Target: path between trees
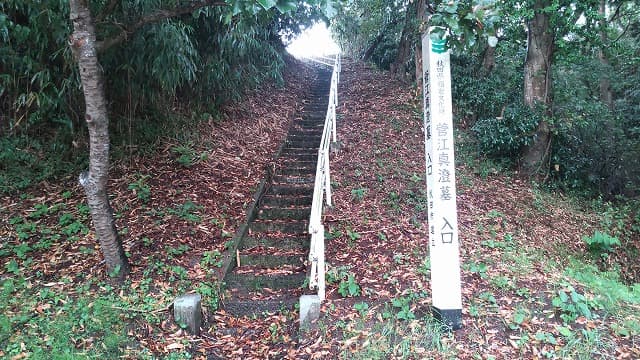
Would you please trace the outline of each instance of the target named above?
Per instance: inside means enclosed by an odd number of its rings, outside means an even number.
[[[318,68],[316,78],[304,106],[296,115],[285,140],[274,156],[273,167],[267,168],[266,175],[254,196],[255,201],[248,209],[247,220],[236,233],[233,246],[227,251],[227,257],[222,269],[225,274],[223,303],[224,311],[237,316],[248,316],[291,310],[304,290],[303,285],[308,277],[307,259],[309,255],[310,237],[308,232],[319,147],[323,131],[329,98],[331,70]]]

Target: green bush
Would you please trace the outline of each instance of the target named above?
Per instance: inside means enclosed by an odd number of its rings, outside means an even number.
[[[596,232],[591,236],[584,236],[583,240],[587,245],[590,252],[597,254],[602,255],[612,251],[614,247],[622,245],[620,241],[617,237],[610,236],[609,234],[598,231],[594,231]]]
[[[504,157],[514,159],[520,154],[522,148],[530,144],[533,140],[536,128],[538,124],[542,119],[542,111],[531,109],[523,103],[514,103],[505,107],[503,116],[488,118],[479,120],[471,129],[476,135],[481,152],[497,158]]]
[[[508,104],[518,102],[522,97],[522,83],[523,79],[522,72],[516,68],[516,64],[507,56],[496,59],[499,63],[488,76],[478,76],[482,71],[481,56],[456,55],[451,58],[452,64],[451,68],[452,76],[452,97],[454,102],[456,119],[461,126],[473,126],[477,120],[500,116],[504,107]]]
[[[11,193],[25,189],[47,179],[77,173],[87,160],[87,153],[77,153],[67,145],[56,142],[48,142],[22,135],[10,137],[0,137],[0,193]]]
[[[551,162],[553,179],[565,189],[579,191],[589,195],[603,194],[607,198],[612,198],[617,195],[632,194],[640,185],[640,166],[635,165],[640,154],[640,133],[636,131],[640,125],[636,102],[637,75],[625,79],[609,71],[616,94],[616,101],[612,109],[598,99],[598,91],[602,74],[607,73],[597,59],[583,58],[571,64],[559,64],[554,72],[554,116],[556,120]]]
[[[610,197],[631,192],[639,187],[640,167],[634,165],[640,155],[640,142],[630,134],[621,118],[616,118],[605,107],[583,108],[588,111],[587,120],[575,117],[571,120],[566,120],[557,125],[557,134],[552,153],[552,165],[554,178],[562,183],[565,188],[590,191]]]

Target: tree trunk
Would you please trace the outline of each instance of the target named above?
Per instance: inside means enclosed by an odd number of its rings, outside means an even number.
[[[378,45],[381,43],[384,38],[384,32],[380,31],[376,37],[370,45],[365,51],[362,56],[362,60],[366,62],[370,59]]]
[[[600,35],[602,44],[601,45],[599,53],[599,57],[603,70],[600,80],[600,96],[601,100],[609,109],[613,109],[613,96],[609,77],[606,71],[609,67],[609,62],[605,50],[608,39],[606,31],[607,26],[606,9],[606,0],[600,0],[599,15],[601,16],[600,25]]]
[[[79,68],[86,108],[86,118],[90,140],[89,172],[80,175],[80,182],[86,193],[88,202],[97,239],[100,244],[109,273],[116,274],[122,280],[129,272],[130,268],[116,228],[112,209],[109,203],[107,188],[109,161],[109,143],[108,120],[103,82],[102,71],[97,58],[95,28],[86,0],[69,0],[70,8],[70,18],[73,23],[74,31],[70,38],[70,44]]]
[[[422,92],[423,73],[422,64],[422,43],[421,34],[428,31],[428,18],[426,14],[427,6],[426,0],[418,0],[416,7],[417,14],[418,24],[417,28],[419,36],[417,37],[415,55],[415,75],[418,93],[419,96]]]
[[[535,16],[527,23],[528,33],[528,41],[527,56],[524,68],[524,103],[530,107],[542,106],[548,110],[551,103],[551,69],[554,46],[554,31],[550,25],[550,13],[541,10],[551,5],[550,0],[536,0],[534,6]],[[545,173],[544,165],[548,155],[548,151],[551,139],[551,129],[548,123],[543,119],[539,123],[532,143],[524,149],[522,164],[522,171],[529,176],[538,175],[542,169]]]
[[[481,77],[485,77],[489,75],[495,66],[495,52],[496,48],[488,45],[485,49],[483,56],[482,68],[481,73]]]
[[[390,72],[403,82],[408,82],[406,70],[406,64],[409,58],[412,48],[414,36],[413,22],[413,18],[415,15],[413,11],[413,2],[406,11],[405,20],[398,48],[398,52],[395,60],[390,66]]]

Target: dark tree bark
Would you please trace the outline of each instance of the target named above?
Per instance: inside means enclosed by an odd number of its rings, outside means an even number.
[[[427,0],[418,0],[416,7],[418,23],[417,27],[418,37],[416,42],[415,59],[415,77],[417,86],[416,87],[419,96],[422,92],[423,72],[422,66],[423,62],[422,57],[422,41],[421,37],[424,32],[428,31],[428,18],[426,13],[427,9]]]
[[[109,203],[107,188],[109,161],[109,143],[108,120],[102,71],[97,59],[95,28],[86,0],[69,0],[70,8],[70,18],[73,23],[74,30],[70,39],[70,44],[79,68],[86,108],[86,118],[90,141],[89,171],[80,175],[80,182],[86,193],[88,202],[97,239],[101,247],[107,269],[111,273],[116,273],[121,280],[129,273],[130,268],[120,239],[116,227],[112,209]]]
[[[487,46],[483,54],[483,60],[482,64],[481,77],[485,77],[489,75],[495,66],[495,52],[496,48],[491,46]]]
[[[398,21],[393,20],[387,24],[383,24],[382,28],[374,39],[371,43],[363,53],[361,57],[362,61],[369,61],[374,52],[380,44],[384,39],[384,35],[387,33],[387,29],[396,25]]]
[[[542,106],[549,110],[551,102],[551,69],[554,46],[554,31],[550,25],[550,14],[542,10],[551,5],[551,0],[536,0],[534,6],[535,15],[527,24],[528,31],[527,56],[524,68],[524,103],[531,107]],[[537,127],[533,142],[523,150],[522,169],[525,175],[532,176],[538,174],[544,169],[544,165],[547,158],[551,140],[551,128],[547,121],[541,120]]]
[[[400,80],[406,83],[408,82],[406,69],[406,65],[409,59],[414,42],[415,35],[414,26],[414,20],[416,15],[413,3],[410,3],[405,16],[405,21],[401,35],[397,56],[394,61],[390,66],[390,72],[396,76]]]
[[[373,53],[378,46],[382,41],[384,38],[384,32],[382,31],[380,32],[379,32],[375,39],[373,41],[365,51],[362,56],[362,60],[364,61],[368,61],[371,57]]]
[[[606,30],[607,26],[606,9],[606,0],[600,0],[599,13],[601,17],[600,24],[600,31],[601,45],[599,53],[599,59],[602,65],[603,69],[607,69],[609,66],[609,61],[605,51],[607,45],[608,39]],[[610,77],[604,71],[600,79],[600,96],[601,100],[609,109],[613,109],[613,95],[611,89]]]

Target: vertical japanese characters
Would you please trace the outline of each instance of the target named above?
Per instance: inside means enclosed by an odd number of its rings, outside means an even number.
[[[448,325],[455,329],[461,327],[461,287],[456,196],[455,177],[454,146],[452,115],[450,56],[444,47],[434,49],[428,35],[423,35],[424,122],[426,163],[429,236],[429,250],[431,265],[431,283],[434,312]]]

